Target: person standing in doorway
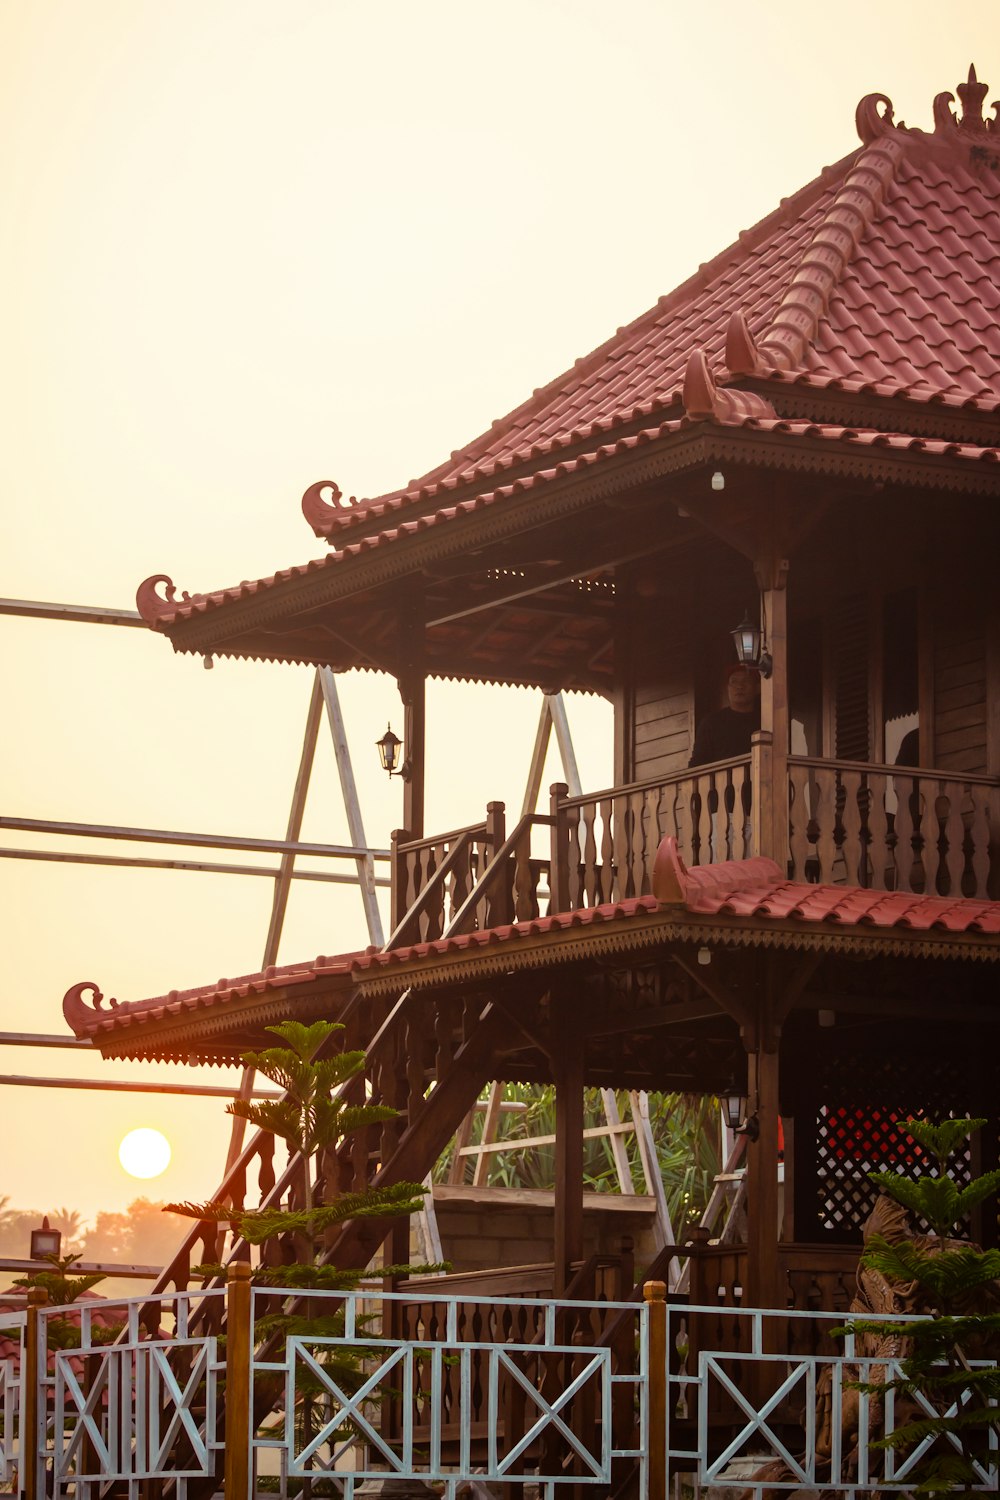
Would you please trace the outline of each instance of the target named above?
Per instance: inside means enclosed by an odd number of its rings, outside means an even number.
[[[749,754],[752,734],[760,728],[760,677],[757,669],[734,662],[727,674],[727,704],[706,716],[696,728],[694,747],[689,763],[691,767]]]

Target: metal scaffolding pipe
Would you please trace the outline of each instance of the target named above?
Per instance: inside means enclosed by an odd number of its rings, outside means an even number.
[[[238,836],[169,831],[123,826],[4,816],[0,816],[0,828],[57,835],[215,848],[283,854],[287,853],[327,857],[390,859],[390,851],[355,846],[297,842],[289,840],[260,839]]]

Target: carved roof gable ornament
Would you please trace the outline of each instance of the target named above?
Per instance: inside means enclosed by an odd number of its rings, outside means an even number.
[[[317,537],[328,537],[336,520],[358,505],[356,497],[345,498],[339,486],[331,480],[320,480],[308,487],[301,498],[302,513]]]
[[[691,420],[712,420],[723,423],[739,423],[748,418],[773,418],[777,415],[774,407],[765,397],[757,393],[736,388],[720,387],[716,384],[703,349],[695,349],[690,354],[686,369],[682,393],[682,399],[686,416]]]
[[[1000,101],[992,102],[993,117],[985,117],[982,112],[989,85],[979,82],[974,65],[970,65],[967,81],[956,86],[962,114],[956,115],[954,108],[955,95],[947,91],[938,94],[933,101],[934,134],[907,127],[903,121],[895,122],[893,105],[886,95],[874,93],[864,97],[857,106],[856,123],[859,136],[866,145],[891,135],[918,144],[966,152],[968,165],[974,170],[1000,168]]]

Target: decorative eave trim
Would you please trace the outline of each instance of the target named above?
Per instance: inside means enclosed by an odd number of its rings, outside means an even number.
[[[480,981],[610,955],[622,957],[676,944],[842,953],[863,957],[885,956],[931,958],[954,961],[1000,962],[1000,939],[990,944],[977,937],[935,932],[910,933],[905,929],[853,928],[841,931],[834,925],[822,926],[763,918],[731,918],[664,911],[643,919],[633,918],[603,927],[600,931],[573,929],[511,940],[476,951],[462,950],[396,963],[375,973],[355,972],[358,991],[365,996],[395,996],[407,989],[425,989],[468,981]]]
[[[521,494],[499,497],[496,502],[433,527],[418,529],[369,555],[324,565],[307,576],[278,583],[247,600],[208,606],[195,617],[169,624],[157,622],[152,626],[170,637],[176,651],[200,653],[216,647],[244,629],[312,609],[394,582],[428,563],[517,535],[523,530],[566,518],[595,503],[651,481],[724,460],[753,467],[909,484],[967,494],[1000,494],[1000,466],[951,461],[949,457],[868,445],[851,448],[848,440],[764,432],[753,426],[728,426],[704,421],[650,440],[641,451],[593,459],[600,470],[554,476],[542,486],[528,485]]]

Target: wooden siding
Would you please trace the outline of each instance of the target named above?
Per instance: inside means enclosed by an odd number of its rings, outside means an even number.
[[[940,602],[935,613],[933,640],[934,715],[934,765],[942,770],[984,773],[988,770],[987,737],[987,634],[982,601],[965,599],[960,610],[956,601]]]
[[[686,767],[691,753],[693,727],[692,694],[689,686],[685,686],[686,668],[678,653],[673,653],[671,659],[660,661],[661,680],[646,680],[637,684],[635,692],[633,757],[634,779],[640,781],[661,777]]]

